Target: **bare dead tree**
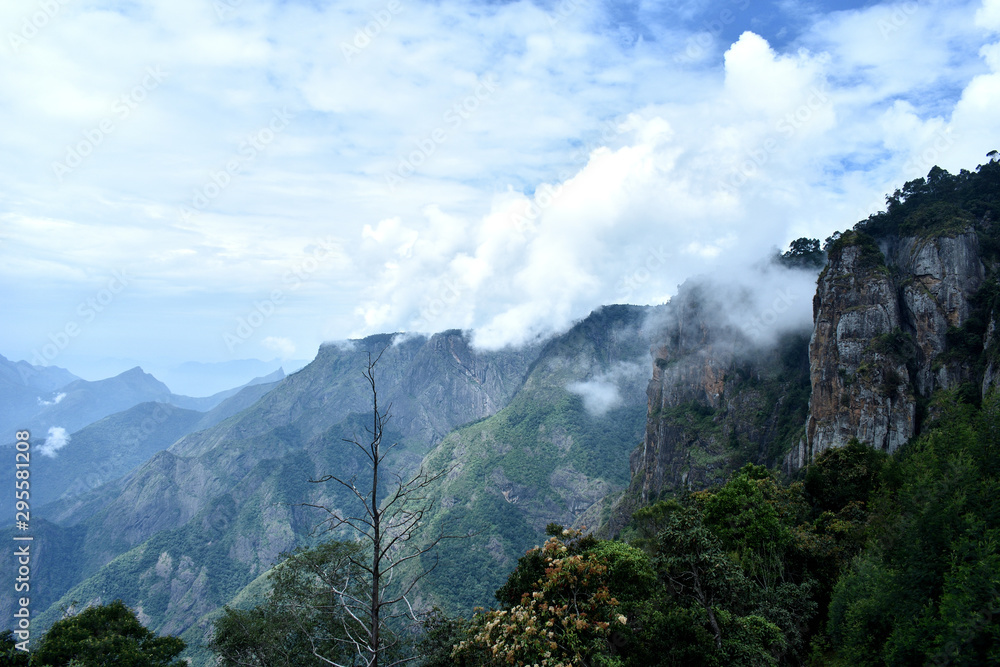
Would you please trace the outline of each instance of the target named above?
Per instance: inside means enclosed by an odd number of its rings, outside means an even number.
[[[356,660],[366,667],[391,667],[416,659],[420,656],[401,657],[394,654],[401,641],[400,634],[392,632],[392,626],[406,618],[416,622],[417,618],[408,597],[416,585],[435,568],[436,560],[429,566],[420,565],[420,559],[443,540],[453,537],[440,533],[428,540],[419,542],[413,539],[425,516],[434,505],[427,492],[449,469],[430,474],[422,468],[405,481],[398,473],[391,473],[391,480],[386,484],[386,456],[399,443],[383,446],[385,426],[391,417],[391,405],[380,407],[375,370],[386,348],[377,355],[367,354],[367,366],[363,373],[372,393],[372,420],[364,438],[344,439],[362,451],[371,482],[358,487],[358,473],[346,478],[331,473],[309,482],[318,483],[336,482],[347,490],[363,510],[351,514],[319,504],[303,504],[324,510],[328,516],[318,525],[328,532],[348,527],[366,547],[359,555],[350,555],[351,571],[359,572],[367,580],[361,585],[350,577],[334,586],[333,591],[346,613],[343,617],[345,636],[341,641],[347,643]],[[418,563],[404,581],[394,581],[402,566],[414,560]],[[348,667],[320,654],[314,649],[316,657],[336,667]]]

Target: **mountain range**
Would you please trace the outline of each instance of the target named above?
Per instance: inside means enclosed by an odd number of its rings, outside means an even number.
[[[2,418],[27,415],[33,432],[59,426],[72,434],[64,447],[33,459],[33,475],[53,485],[34,503],[36,622],[43,628],[58,618],[62,608],[124,599],[155,632],[183,635],[197,665],[209,660],[202,647],[221,605],[245,603],[283,552],[324,538],[314,530],[324,517],[308,505],[347,507],[352,499],[337,486],[309,482],[332,472],[348,478],[364,469],[349,439],[359,436],[371,415],[372,395],[361,374],[370,355],[377,355],[378,403],[390,406],[391,473],[406,476],[417,470],[448,471],[428,497],[435,506],[424,527],[471,535],[438,547],[438,566],[420,588],[417,603],[462,613],[486,604],[526,549],[542,541],[547,523],[581,526],[611,537],[627,526],[635,510],[672,495],[717,486],[747,462],[764,465],[794,479],[820,453],[857,439],[890,454],[919,434],[943,389],[977,403],[1000,379],[1000,345],[996,331],[1000,258],[1000,162],[954,176],[935,170],[889,197],[888,209],[827,240],[818,262],[792,252],[747,271],[733,284],[707,277],[690,279],[667,304],[655,306],[602,306],[561,335],[502,350],[476,349],[466,332],[454,330],[431,335],[385,334],[321,347],[314,361],[295,373],[203,399],[180,398],[139,368],[96,384],[80,380],[62,369],[29,369],[2,359],[0,389],[17,398]],[[0,596],[0,614],[12,613],[14,600],[8,592]]]

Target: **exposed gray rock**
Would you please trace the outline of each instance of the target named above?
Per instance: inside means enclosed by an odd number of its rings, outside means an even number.
[[[808,463],[816,454],[856,438],[890,453],[915,435],[917,396],[929,397],[935,390],[955,387],[970,378],[969,360],[943,362],[939,357],[946,349],[948,328],[961,326],[971,314],[971,299],[983,284],[985,274],[976,233],[970,230],[954,236],[895,238],[883,243],[881,262],[873,257],[872,250],[852,239],[832,255],[819,281],[814,306],[814,331],[810,345],[811,399],[805,439],[786,459],[786,469],[793,470]]]

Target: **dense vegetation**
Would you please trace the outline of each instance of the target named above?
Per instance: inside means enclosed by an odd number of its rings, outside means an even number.
[[[55,623],[38,641],[32,640],[30,653],[18,649],[12,633],[8,631],[0,635],[0,665],[42,667],[184,667],[187,663],[177,657],[185,649],[185,643],[177,637],[157,637],[140,622],[135,613],[119,600],[109,604],[90,607],[75,615],[70,615]]]
[[[938,417],[923,436],[890,458],[858,442],[824,452],[798,482],[782,483],[764,468],[749,465],[718,489],[658,503],[637,512],[622,541],[602,541],[554,528],[547,544],[526,554],[497,594],[499,608],[478,613],[469,621],[435,622],[427,665],[835,665],[1000,664],[1000,627],[993,616],[1000,612],[1000,509],[994,501],[1000,488],[1000,397],[995,395],[979,407],[960,402],[954,393],[939,396]],[[451,636],[453,651],[443,651],[442,634]]]
[[[432,614],[422,639],[408,649],[426,665],[819,665],[982,665],[1000,663],[1000,529],[1000,397],[996,393],[978,406],[963,403],[955,394],[941,393],[936,402],[936,417],[922,436],[889,457],[857,442],[822,453],[797,482],[783,483],[763,467],[748,465],[722,487],[660,502],[639,511],[620,541],[599,540],[552,524],[547,543],[524,554],[497,593],[498,608],[478,611],[468,620]],[[314,663],[302,628],[326,628],[328,640],[337,636],[338,606],[300,605],[322,593],[325,579],[349,574],[335,569],[350,545],[332,543],[316,549],[294,553],[273,574],[274,593],[253,610],[229,610],[217,623],[214,647],[225,664],[282,665]],[[99,634],[86,611],[55,625],[32,656],[32,665],[81,633]],[[120,609],[109,626],[133,627]],[[80,664],[99,664],[79,653]],[[140,648],[151,636],[136,637]]]

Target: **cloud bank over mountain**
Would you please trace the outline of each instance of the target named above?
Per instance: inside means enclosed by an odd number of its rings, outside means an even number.
[[[31,2],[0,7],[0,34],[7,35],[0,73],[4,193],[0,198],[6,282],[19,285],[9,307],[20,326],[5,329],[0,345],[8,355],[27,358],[54,339],[65,342],[49,362],[65,366],[108,354],[216,361],[314,350],[320,341],[378,332],[474,328],[479,345],[497,347],[561,329],[604,302],[661,303],[691,274],[737,275],[779,245],[799,236],[823,237],[877,210],[885,193],[939,165],[952,171],[975,167],[1000,141],[1000,23],[997,2],[755,4],[740,1],[687,3],[680,9],[616,3],[508,4],[373,2],[356,5],[159,0],[136,8],[109,3],[61,4],[42,20]]]

